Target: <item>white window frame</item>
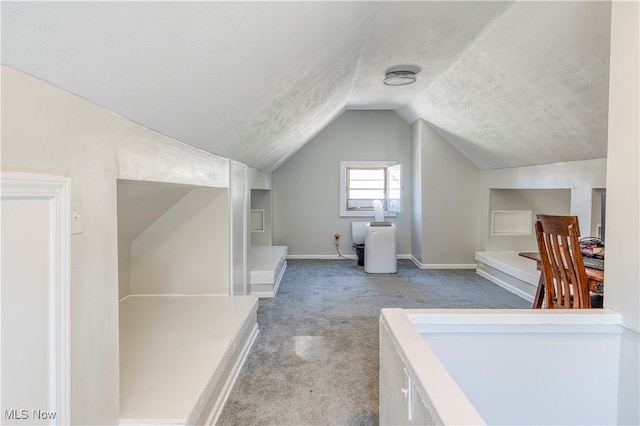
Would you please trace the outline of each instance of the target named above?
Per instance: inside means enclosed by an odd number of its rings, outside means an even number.
[[[359,211],[347,210],[347,168],[354,167],[387,167],[399,164],[398,161],[340,161],[340,217],[373,217],[374,215],[373,211]],[[385,210],[383,215],[386,217],[396,217],[396,213]]]

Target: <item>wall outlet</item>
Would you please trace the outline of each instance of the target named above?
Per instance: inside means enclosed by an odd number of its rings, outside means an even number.
[[[72,194],[71,201],[71,210],[70,227],[72,235],[82,233],[83,229],[83,224],[82,217],[83,213],[82,198],[82,194]]]

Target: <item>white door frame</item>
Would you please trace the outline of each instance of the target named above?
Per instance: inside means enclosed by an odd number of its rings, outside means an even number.
[[[26,173],[3,173],[0,176],[1,187],[0,196],[2,203],[8,202],[37,200],[47,202],[49,214],[48,223],[50,247],[49,270],[49,308],[48,327],[50,338],[48,342],[49,351],[48,355],[49,371],[51,370],[49,395],[51,396],[50,406],[56,408],[55,424],[65,425],[70,423],[70,357],[69,353],[70,267],[70,181],[68,177]],[[3,411],[0,415],[4,415],[4,409],[36,409],[41,407],[3,407]],[[8,242],[3,239],[0,250],[11,250]],[[10,284],[3,282],[2,287]]]

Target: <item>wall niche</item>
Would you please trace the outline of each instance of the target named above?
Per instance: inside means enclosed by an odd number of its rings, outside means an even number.
[[[229,209],[227,188],[214,188],[177,184],[123,180],[119,180],[117,186],[119,293],[120,299],[134,294],[187,294],[191,295],[212,294],[229,294]]]
[[[117,187],[119,285],[119,403],[121,424],[214,424],[232,385],[257,335],[257,298],[253,296],[230,296],[230,210],[228,189],[164,183],[118,180]]]
[[[501,220],[512,211],[514,217],[531,217],[530,223],[524,224],[518,223],[518,232],[505,232],[501,236],[500,232],[491,232],[495,224],[489,222],[488,251],[537,251],[537,244],[533,225],[536,219],[536,214],[569,215],[571,210],[571,189],[566,189],[490,189],[489,200],[489,221],[496,219]],[[531,212],[530,216],[524,214],[520,212]]]

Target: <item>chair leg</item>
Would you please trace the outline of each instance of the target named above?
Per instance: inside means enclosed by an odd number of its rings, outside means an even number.
[[[544,282],[545,282],[544,278],[543,273],[541,273],[538,285],[534,299],[533,304],[533,309],[541,309],[543,305],[544,297]]]

